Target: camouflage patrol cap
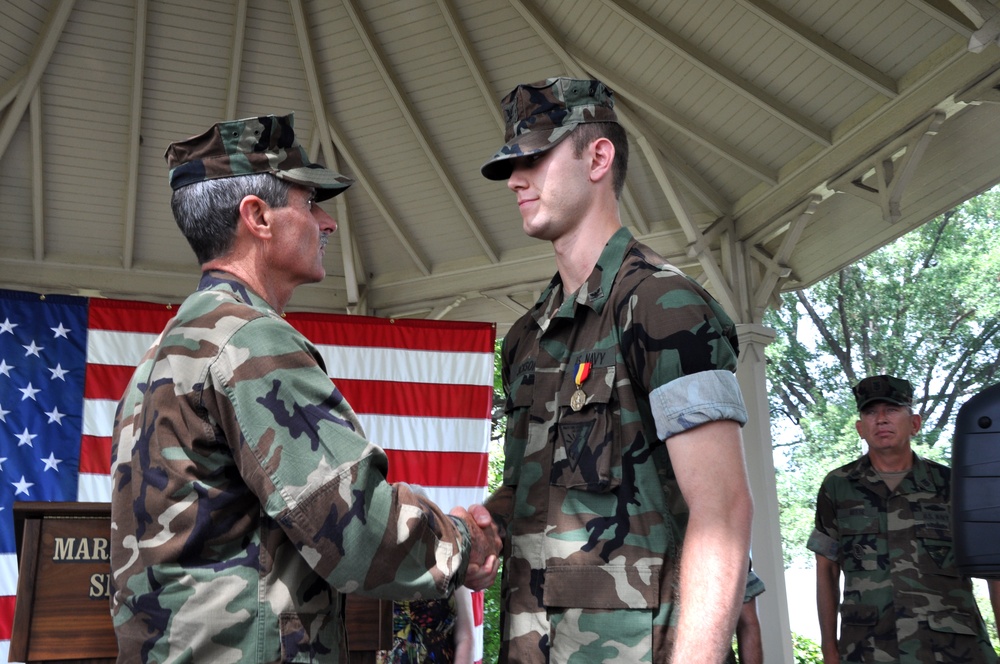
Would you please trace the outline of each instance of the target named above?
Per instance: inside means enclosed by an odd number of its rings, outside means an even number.
[[[293,127],[293,114],[282,116],[270,115],[218,123],[204,133],[169,145],[164,155],[170,169],[169,179],[172,190],[207,180],[260,173],[270,173],[283,180],[316,190],[316,200],[326,200],[341,193],[352,184],[353,180],[310,161],[305,151],[295,139]]]
[[[912,406],[913,388],[910,382],[906,380],[887,375],[878,375],[865,378],[852,388],[859,411],[874,402],[882,401],[904,406]]]
[[[512,172],[512,159],[543,152],[555,146],[580,124],[599,122],[617,122],[614,106],[613,92],[598,80],[557,77],[530,84],[520,84],[500,102],[506,126],[505,145],[481,167],[482,174],[490,180],[507,180]]]

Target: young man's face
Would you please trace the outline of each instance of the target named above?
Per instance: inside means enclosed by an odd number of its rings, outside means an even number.
[[[572,139],[565,139],[553,148],[536,155],[514,159],[512,171],[507,184],[516,195],[525,233],[533,238],[551,241],[558,239],[574,229],[586,210],[593,192],[589,184],[589,163],[586,149],[582,158],[575,157]]]

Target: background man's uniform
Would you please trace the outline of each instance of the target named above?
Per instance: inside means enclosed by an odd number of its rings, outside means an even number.
[[[973,595],[970,578],[961,576],[956,564],[950,518],[950,468],[913,454],[913,466],[894,490],[890,489],[866,455],[829,473],[823,482],[817,500],[816,527],[806,544],[810,550],[837,563],[844,576],[844,589],[840,609],[841,632],[838,641],[841,659],[846,662],[899,662],[907,664],[930,662],[994,662],[998,661]],[[891,383],[886,379],[880,384],[890,398],[897,398]],[[893,403],[909,403],[911,397],[906,396]]]

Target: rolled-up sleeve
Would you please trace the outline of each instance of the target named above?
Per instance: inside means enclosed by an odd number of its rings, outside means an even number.
[[[735,374],[727,370],[701,371],[680,377],[653,390],[649,396],[659,439],[663,440],[706,423],[721,420],[735,420],[742,426],[747,422],[747,412]]]

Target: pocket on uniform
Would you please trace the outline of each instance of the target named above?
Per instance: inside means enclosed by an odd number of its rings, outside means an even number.
[[[551,485],[599,493],[606,492],[618,486],[621,480],[621,443],[616,431],[617,419],[613,411],[613,388],[615,367],[594,368],[583,389],[586,396],[583,404],[578,411],[569,406],[576,387],[570,383],[559,393],[560,415],[555,425],[555,444],[553,448],[553,461],[550,479]]]
[[[837,525],[840,535],[841,558],[844,571],[869,571],[878,569],[880,519],[877,509],[861,506],[838,509],[837,516]]]
[[[927,557],[919,559],[919,565],[922,572],[950,576],[959,576],[952,539],[950,513],[946,505],[934,504],[921,504],[916,511],[915,516],[917,522],[915,526],[915,534]]]
[[[948,634],[954,634],[972,636],[978,636],[978,621],[974,616],[968,613],[957,611],[945,611],[928,614],[928,624],[932,631]]]
[[[838,641],[838,648],[843,662],[869,662],[874,661],[874,651],[872,645],[872,630],[878,623],[878,609],[872,605],[842,604],[840,609],[841,625],[840,637]]]
[[[551,608],[561,608],[574,607],[586,609],[614,610],[619,609],[656,609],[660,602],[660,566],[642,567],[635,565],[550,565],[545,571],[545,581],[542,600],[545,606]]]

